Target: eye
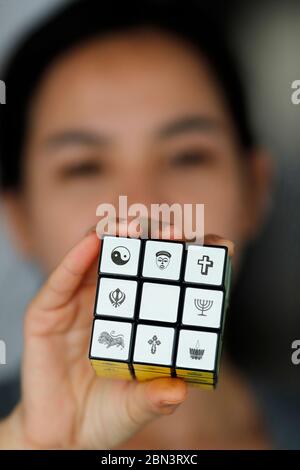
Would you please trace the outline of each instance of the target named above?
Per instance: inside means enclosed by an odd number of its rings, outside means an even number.
[[[61,177],[65,179],[84,178],[96,176],[103,172],[103,166],[98,162],[81,162],[79,163],[75,163],[69,166],[64,167],[61,171]]]
[[[186,150],[177,153],[172,157],[170,162],[171,166],[176,168],[179,167],[184,167],[188,168],[191,167],[196,167],[204,164],[210,162],[212,158],[208,151],[192,150]]]

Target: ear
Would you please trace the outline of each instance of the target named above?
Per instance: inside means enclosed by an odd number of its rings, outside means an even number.
[[[11,237],[13,243],[18,251],[26,258],[30,258],[32,253],[32,245],[29,228],[28,217],[24,202],[22,200],[22,195],[16,191],[8,191],[1,195],[2,201],[2,205],[8,231]]]
[[[268,152],[263,149],[257,149],[247,156],[247,177],[249,181],[247,198],[249,202],[250,215],[251,226],[248,231],[249,238],[252,239],[258,236],[262,229],[272,206],[272,190],[274,178],[274,168],[271,156]]]

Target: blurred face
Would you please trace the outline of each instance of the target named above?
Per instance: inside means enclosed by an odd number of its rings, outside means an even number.
[[[117,207],[119,195],[128,195],[128,204],[138,202],[148,206],[152,203],[205,203],[205,232],[233,239],[240,247],[252,233],[256,222],[255,183],[249,159],[242,157],[236,133],[219,86],[207,63],[188,46],[176,39],[157,32],[126,33],[88,42],[71,50],[50,66],[35,93],[29,115],[27,138],[24,151],[24,186],[18,199],[19,211],[22,216],[27,249],[37,258],[46,272],[56,265],[67,250],[77,242],[91,226],[97,223],[96,208],[100,202],[112,203]]]

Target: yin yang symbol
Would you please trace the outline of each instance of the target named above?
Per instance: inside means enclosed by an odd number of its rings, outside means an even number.
[[[130,254],[129,250],[125,247],[121,246],[117,246],[119,247],[114,248],[111,254],[111,258],[114,263],[118,265],[125,265],[130,259]]]

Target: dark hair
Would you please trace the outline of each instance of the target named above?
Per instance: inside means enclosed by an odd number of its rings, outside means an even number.
[[[6,84],[6,104],[0,107],[0,166],[2,189],[19,188],[22,177],[22,149],[26,132],[26,119],[32,96],[48,65],[73,46],[89,38],[115,32],[149,26],[172,33],[190,43],[204,54],[221,86],[243,147],[250,148],[253,144],[240,78],[234,61],[225,40],[225,35],[220,22],[208,11],[192,0],[179,1],[174,0],[156,1],[145,0],[116,2],[112,0],[106,2],[98,0],[76,0],[57,12],[43,24],[34,30],[26,40],[16,51],[6,67],[3,78]]]

